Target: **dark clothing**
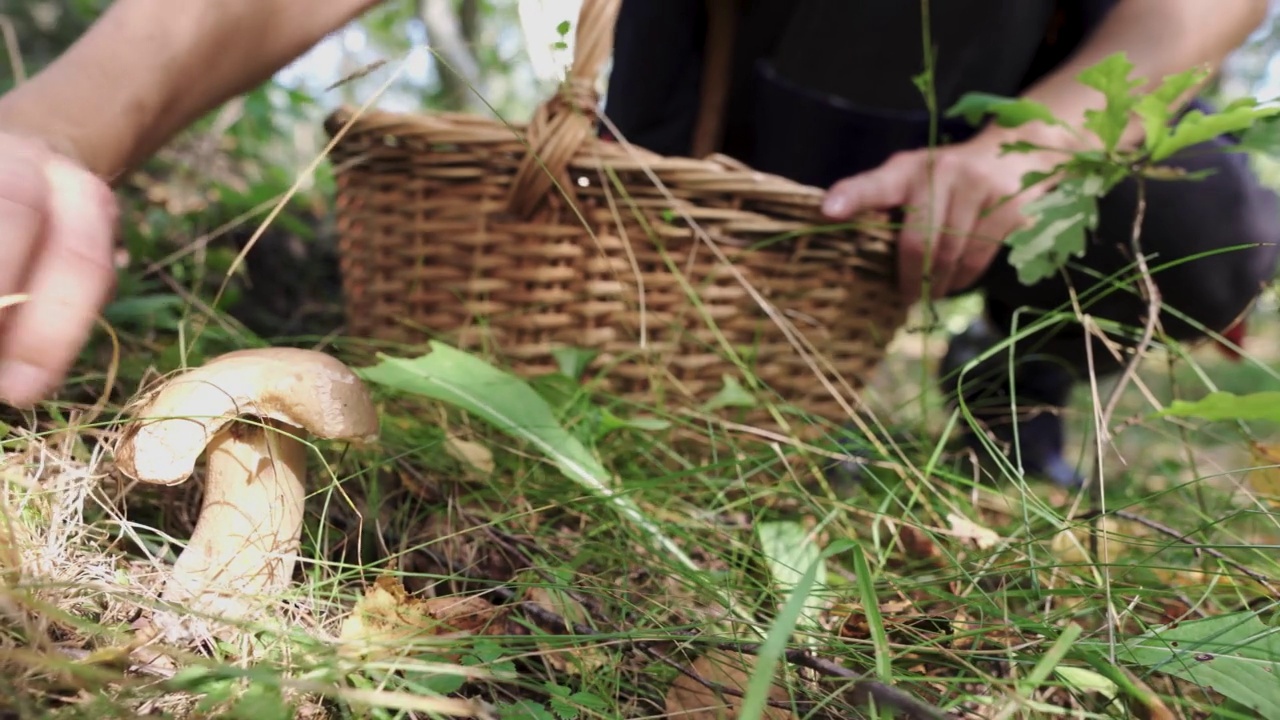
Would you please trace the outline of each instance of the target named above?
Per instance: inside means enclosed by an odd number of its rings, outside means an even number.
[[[911,79],[923,70],[920,3],[900,0],[742,0],[722,151],[762,170],[820,187],[876,166],[896,152],[929,146],[930,116]],[[1222,138],[1171,159],[1170,165],[1215,171],[1205,180],[1149,181],[1142,245],[1154,268],[1217,249],[1245,244],[1247,248],[1198,259],[1155,273],[1165,304],[1220,332],[1247,308],[1276,268],[1280,213],[1275,196],[1259,184],[1243,155],[1214,152],[1232,141]],[[1014,96],[1063,61],[1114,4],[1107,0],[950,0],[931,4],[939,113],[971,90]],[[697,0],[623,0],[616,32],[614,63],[605,111],[629,141],[666,155],[687,155],[698,104],[706,15],[704,3]],[[1026,307],[1048,311],[1070,307],[1066,284],[1057,277],[1027,288],[1018,281],[1004,250],[980,281],[992,322],[1005,333],[1016,309]],[[1131,265],[1129,248],[1137,185],[1126,181],[1100,201],[1100,226],[1080,264],[1103,278]],[[1083,377],[1087,372],[1082,328],[1073,322],[1047,337],[1026,340]],[[1130,277],[1131,292],[1108,290],[1085,310],[1094,316],[1140,327],[1146,307]],[[939,144],[963,140],[975,132],[966,123],[938,118]],[[1182,340],[1199,333],[1165,310],[1161,317],[1164,329]],[[1086,293],[1098,281],[1088,272],[1073,269],[1068,272],[1077,293]],[[1063,405],[1071,382],[1055,382],[1039,401]],[[1107,372],[1111,354],[1096,347],[1093,356],[1098,372]],[[1023,313],[1023,325],[1035,318]],[[1033,388],[1020,386],[1020,397]]]

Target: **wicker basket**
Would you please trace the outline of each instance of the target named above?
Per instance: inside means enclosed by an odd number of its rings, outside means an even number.
[[[587,348],[599,352],[589,371],[609,391],[628,399],[697,405],[721,390],[728,374],[750,389],[744,368],[774,395],[769,399],[836,422],[844,417],[906,315],[906,307],[891,281],[892,235],[876,216],[861,230],[833,226],[819,214],[822,191],[758,172],[717,154],[701,160],[665,157],[596,136],[597,74],[610,54],[619,0],[585,0],[576,30],[576,61],[560,93],[543,103],[525,127],[463,114],[414,115],[340,108],[327,121],[337,179],[337,216],[348,331],[355,336],[413,345],[434,338],[489,352],[509,368],[527,375],[556,370],[556,348]]]

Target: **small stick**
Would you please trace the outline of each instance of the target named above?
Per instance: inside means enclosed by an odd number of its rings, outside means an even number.
[[[851,690],[857,703],[866,705],[873,701],[878,708],[893,708],[912,720],[946,720],[947,716],[940,710],[899,689],[850,670],[830,661],[811,655],[806,650],[787,649],[783,656],[788,663],[811,670],[828,677],[837,677],[851,681]],[[487,590],[505,605],[514,605],[535,622],[557,633],[571,632],[583,636],[599,636],[600,632],[583,624],[570,622],[538,604],[519,600],[515,590],[506,586],[498,586]],[[757,656],[762,646],[758,643],[739,643],[715,640],[705,640],[706,644],[719,650]],[[491,535],[529,563],[528,554],[514,545],[519,542],[504,541],[500,531],[491,530]],[[452,564],[438,554],[421,547],[419,551],[431,556],[434,563],[453,571]],[[630,640],[629,644],[644,653],[656,643],[652,641]],[[672,630],[667,633],[693,639],[699,636],[693,631]],[[598,621],[609,622],[583,602],[583,607]],[[472,576],[468,579],[480,581],[492,579]],[[470,573],[462,572],[465,578]]]
[[[1183,544],[1193,548],[1197,553],[1207,554],[1252,579],[1273,595],[1280,596],[1280,590],[1275,587],[1265,575],[1252,570],[1233,560],[1215,548],[1204,546],[1192,540],[1189,535],[1182,533],[1171,527],[1129,511],[1119,510],[1108,512],[1100,510],[1092,510],[1080,516],[1081,520],[1088,521],[1108,514],[1140,524],[1178,541]]]

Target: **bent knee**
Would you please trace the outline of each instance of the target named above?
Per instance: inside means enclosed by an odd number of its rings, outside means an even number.
[[[1201,180],[1177,181],[1165,187],[1153,187],[1149,197],[1150,223],[1144,223],[1145,251],[1158,253],[1152,262],[1156,282],[1167,306],[1179,311],[1175,314],[1166,314],[1165,329],[1176,337],[1189,338],[1203,333],[1199,326],[1212,331],[1224,331],[1246,311],[1274,275],[1280,255],[1280,198],[1259,182],[1248,167],[1243,156],[1220,156],[1211,163],[1214,174]],[[1185,320],[1169,316],[1181,314]]]

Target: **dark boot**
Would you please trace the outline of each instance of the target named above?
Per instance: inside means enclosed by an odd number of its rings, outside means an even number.
[[[1085,480],[1063,456],[1065,429],[1060,410],[1068,404],[1073,383],[1070,372],[1052,358],[1031,356],[1017,358],[1013,370],[1017,400],[1017,449],[1021,452],[1022,466],[1027,474],[1042,477],[1064,487],[1079,487]],[[1008,348],[1003,348],[964,374],[963,388],[959,388],[961,369],[1005,339],[983,318],[952,339],[939,369],[941,386],[950,408],[958,407],[957,398],[963,396],[967,408],[982,427],[989,431],[1011,460],[1015,458],[1014,423],[1011,416],[1009,382],[1010,368]],[[964,440],[982,458],[990,451],[966,418],[961,419],[965,423]]]

